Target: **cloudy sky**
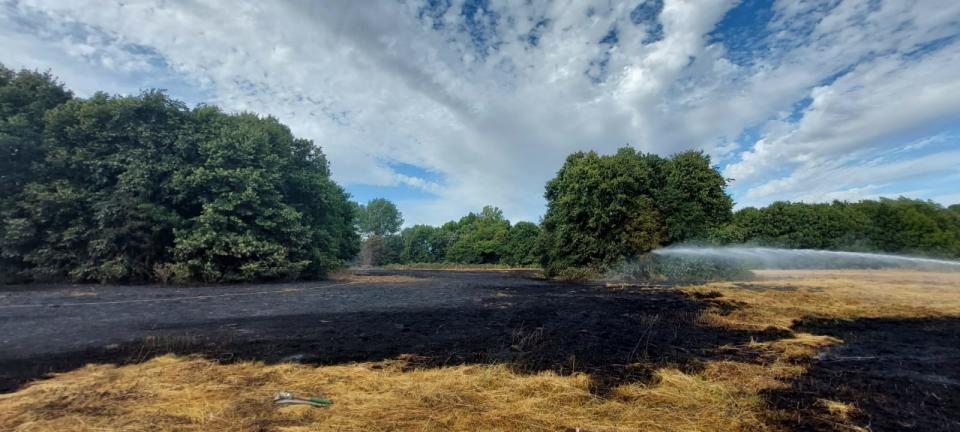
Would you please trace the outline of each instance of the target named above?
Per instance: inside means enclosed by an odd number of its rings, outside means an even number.
[[[99,90],[129,95],[148,88],[161,88],[191,104],[209,102],[231,110],[275,115],[299,136],[312,139],[329,157],[335,178],[361,202],[381,195],[397,202],[409,223],[442,223],[488,204],[500,206],[510,219],[537,220],[544,211],[543,186],[570,152],[592,149],[606,154],[625,144],[664,155],[687,149],[703,149],[733,182],[730,191],[738,206],[763,205],[775,200],[821,201],[903,195],[952,204],[960,200],[960,0],[883,1],[587,0],[378,0],[272,1],[212,0],[120,1],[90,0],[0,0],[0,61],[9,67],[49,69],[81,97]]]

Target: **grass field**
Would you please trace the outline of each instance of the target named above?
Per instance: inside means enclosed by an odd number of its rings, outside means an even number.
[[[92,365],[31,384],[15,393],[0,395],[0,430],[33,431],[102,430],[217,430],[262,431],[404,430],[415,431],[476,430],[503,431],[557,431],[575,427],[591,431],[648,430],[656,431],[781,430],[795,424],[798,416],[817,416],[816,427],[840,430],[863,430],[863,414],[855,401],[816,397],[802,412],[771,402],[772,395],[787,391],[807,373],[811,359],[826,347],[845,343],[841,338],[802,330],[796,322],[813,319],[850,320],[873,319],[951,319],[960,316],[960,273],[931,273],[904,271],[761,271],[750,281],[713,283],[679,288],[690,296],[710,305],[698,319],[698,325],[783,333],[787,336],[765,342],[754,341],[726,348],[730,358],[707,360],[699,371],[685,372],[671,368],[660,368],[651,382],[624,384],[598,395],[586,374],[517,373],[504,365],[467,365],[433,368],[407,368],[409,357],[382,362],[317,367],[295,364],[268,365],[252,362],[221,364],[196,357],[161,356],[140,364],[122,366]],[[330,398],[336,401],[331,408],[278,407],[271,404],[272,393],[282,390]]]

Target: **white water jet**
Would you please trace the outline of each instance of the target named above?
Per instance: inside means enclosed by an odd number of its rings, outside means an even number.
[[[708,247],[679,246],[653,250],[653,254],[664,256],[699,258],[707,258],[743,262],[749,266],[763,268],[852,268],[898,267],[947,268],[960,270],[960,261],[888,254],[806,249],[787,249],[764,247],[730,246],[726,247]]]

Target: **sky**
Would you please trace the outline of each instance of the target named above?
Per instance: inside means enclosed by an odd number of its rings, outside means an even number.
[[[192,105],[202,103],[277,117],[299,137],[312,139],[329,158],[334,178],[360,202],[383,196],[397,203],[407,224],[439,224],[491,204],[501,208],[509,219],[537,221],[545,211],[544,186],[571,152],[592,150],[608,154],[625,145],[666,156],[689,148],[703,150],[731,183],[728,189],[738,208],[765,205],[778,200],[814,202],[904,196],[951,204],[960,202],[960,4],[957,0],[876,1],[647,0],[643,1],[355,0],[296,1],[198,0],[0,0],[0,60],[6,67],[50,70],[80,97],[102,90],[112,94],[134,94],[157,87]]]

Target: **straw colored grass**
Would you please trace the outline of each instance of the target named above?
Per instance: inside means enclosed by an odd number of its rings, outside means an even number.
[[[368,284],[385,283],[402,283],[415,282],[424,279],[416,277],[404,275],[376,274],[358,274],[348,270],[340,270],[330,274],[328,279],[340,282],[344,282]]]
[[[31,385],[17,393],[0,396],[0,429],[22,431],[120,430],[131,431],[166,430],[319,431],[350,430],[376,431],[383,430],[435,431],[462,430],[513,431],[555,431],[579,426],[592,430],[735,430],[759,426],[760,401],[722,377],[690,375],[671,369],[660,370],[658,384],[620,386],[610,397],[598,398],[590,393],[588,375],[558,376],[552,373],[520,376],[504,366],[464,366],[402,372],[397,364],[378,368],[371,364],[318,367],[288,364],[274,365],[247,363],[220,365],[200,358],[164,356],[130,366],[92,365]],[[270,399],[277,390],[332,398],[335,402],[331,408],[296,406],[276,407]]]
[[[715,324],[748,329],[761,329],[771,326],[788,329],[795,320],[805,317],[822,317],[851,319],[889,317],[907,318],[955,316],[960,315],[960,272],[930,272],[899,270],[764,270],[754,272],[757,279],[743,282],[718,282],[683,288],[692,293],[720,293],[723,300],[738,302],[749,305],[724,316],[716,315],[710,316]]]
[[[166,356],[129,366],[92,365],[31,384],[15,393],[0,395],[0,430],[28,431],[161,430],[194,431],[446,431],[450,430],[515,431],[562,431],[572,427],[593,431],[751,431],[776,430],[771,420],[789,414],[772,412],[760,395],[767,390],[782,388],[805,371],[805,362],[823,347],[841,342],[831,337],[800,333],[791,338],[726,347],[732,350],[747,350],[766,357],[766,362],[708,361],[702,371],[688,374],[671,368],[660,369],[652,384],[623,384],[602,397],[592,394],[588,375],[519,374],[502,365],[476,365],[407,370],[402,360],[322,367],[291,364],[267,365],[254,362],[223,365],[199,358]],[[708,284],[681,288],[690,293],[710,294],[713,302],[735,302],[741,307],[725,315],[718,310],[705,312],[698,321],[702,325],[747,329],[788,328],[794,320],[810,315],[841,318],[943,316],[960,314],[960,274],[889,271],[765,271],[752,281]],[[290,391],[297,395],[326,397],[335,400],[333,407],[274,406],[270,399],[276,391]],[[819,400],[818,404],[841,425],[856,408],[841,401]]]

